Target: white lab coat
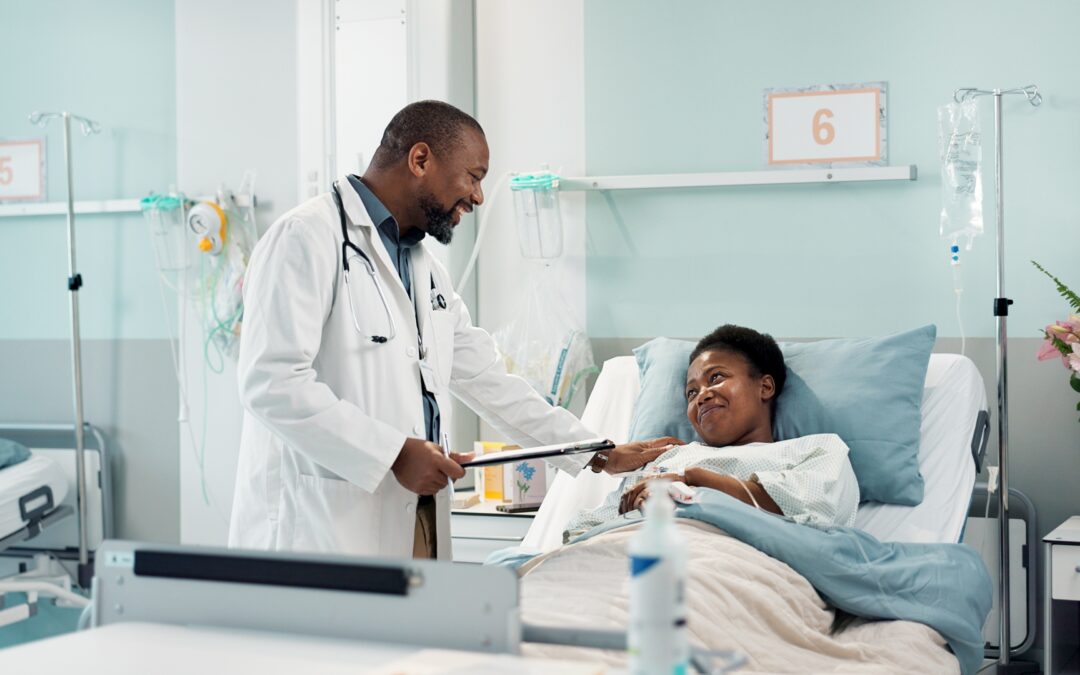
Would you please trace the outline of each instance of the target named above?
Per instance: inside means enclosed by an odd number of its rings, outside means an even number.
[[[523,379],[507,374],[489,333],[473,326],[468,310],[453,289],[447,272],[423,244],[411,249],[413,305],[359,196],[344,177],[339,183],[352,241],[370,256],[396,322],[397,338],[375,345],[355,330],[342,270],[342,238],[338,213],[331,192],[314,198],[283,215],[261,239],[252,254],[244,286],[244,312],[238,368],[239,392],[245,410],[229,539],[232,547],[406,557],[412,554],[417,496],[400,485],[390,469],[407,437],[425,437],[417,322],[435,380],[430,389],[438,402],[443,430],[450,430],[451,392],[502,433],[525,446],[582,440],[594,436],[568,411],[548,405]],[[365,267],[354,263],[349,274],[361,329],[367,334],[386,335],[390,332],[384,309]],[[436,495],[439,558],[451,558],[448,490]],[[446,310],[432,311],[431,280],[447,302]],[[588,458],[559,465],[575,473]]]

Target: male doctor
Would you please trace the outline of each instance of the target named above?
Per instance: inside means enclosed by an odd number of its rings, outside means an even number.
[[[233,547],[370,555],[450,558],[448,480],[460,478],[468,456],[444,452],[440,442],[450,425],[451,392],[495,428],[524,447],[578,441],[596,436],[566,410],[550,406],[521,378],[507,374],[489,333],[473,326],[467,309],[453,288],[448,273],[427,248],[427,236],[447,245],[461,216],[483,202],[481,183],[488,170],[488,148],[483,130],[471,116],[443,102],[424,101],[405,106],[390,122],[364,176],[343,176],[331,191],[301,204],[277,220],[253,250],[244,286],[245,309],[238,366],[240,396],[245,409],[229,543]],[[585,464],[614,473],[638,468],[659,455],[671,438],[623,446],[592,457],[565,457],[556,465],[575,474]]]

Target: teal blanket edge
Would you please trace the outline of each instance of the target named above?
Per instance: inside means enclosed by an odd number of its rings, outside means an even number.
[[[982,663],[984,645],[982,628],[992,605],[992,580],[978,552],[962,544],[926,544],[881,542],[859,529],[843,527],[813,528],[761,511],[716,490],[698,489],[696,503],[678,508],[677,515],[711,524],[772,557],[781,560],[805,577],[830,604],[862,618],[912,620],[934,628],[946,639],[965,675],[975,673]],[[517,568],[535,556],[510,550],[493,554],[486,563]],[[641,519],[629,514],[592,529],[574,540],[582,541]]]

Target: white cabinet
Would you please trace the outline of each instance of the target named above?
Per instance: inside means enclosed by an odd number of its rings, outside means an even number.
[[[1069,666],[1069,673],[1078,665],[1076,660],[1069,661],[1076,650],[1078,639],[1077,612],[1080,607],[1080,516],[1072,516],[1044,538],[1045,581],[1044,610],[1044,642],[1045,658],[1043,672],[1049,675],[1060,672],[1063,667]]]
[[[483,502],[466,509],[454,509],[451,514],[451,532],[453,551],[453,561],[458,562],[480,564],[494,551],[519,545],[533,522],[534,513],[507,514],[496,510],[494,503]]]

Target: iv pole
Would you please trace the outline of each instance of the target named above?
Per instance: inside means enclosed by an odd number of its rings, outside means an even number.
[[[1008,402],[1007,379],[1007,325],[1008,307],[1015,302],[1004,296],[1004,232],[1002,99],[1004,95],[1022,94],[1032,106],[1038,107],[1043,101],[1037,85],[1028,85],[1022,88],[985,90],[973,88],[961,88],[954,91],[954,101],[959,102],[989,95],[994,97],[995,150],[997,237],[997,291],[992,310],[998,322],[996,338],[999,458],[998,514],[999,526],[999,644],[998,673],[1021,672],[1033,664],[1010,663],[1010,587],[1008,470]]]
[[[89,562],[87,528],[84,440],[84,421],[82,387],[81,348],[78,294],[83,278],[77,273],[71,148],[71,120],[77,120],[83,135],[98,134],[102,128],[96,122],[64,111],[57,113],[34,112],[29,117],[30,123],[45,128],[53,118],[61,118],[63,122],[67,191],[67,229],[69,272],[67,286],[70,293],[70,303],[72,334],[72,353],[75,420],[76,466],[76,491],[79,535],[78,584],[84,588],[89,588],[92,572]]]

